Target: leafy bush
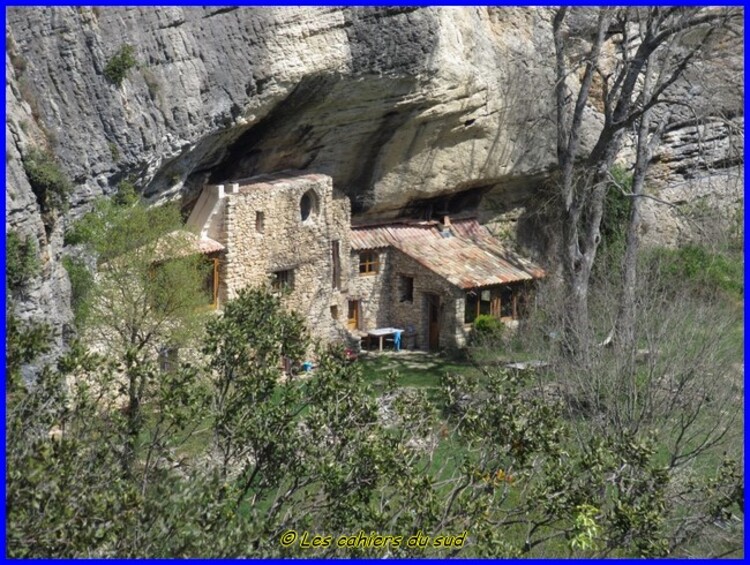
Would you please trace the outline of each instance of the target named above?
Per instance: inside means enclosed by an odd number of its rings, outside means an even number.
[[[602,246],[606,249],[613,250],[617,249],[621,251],[624,247],[626,233],[632,207],[632,198],[627,197],[622,191],[631,192],[633,179],[631,174],[624,168],[620,166],[616,166],[610,171],[614,181],[608,189],[604,203],[604,207],[600,231],[602,239]]]
[[[29,237],[21,237],[15,231],[6,232],[6,287],[12,291],[19,291],[32,278],[39,272],[40,265],[36,246],[33,239]]]
[[[669,249],[659,249],[654,251],[649,258],[653,268],[659,269],[662,274],[676,283],[685,281],[692,284],[695,290],[701,293],[713,294],[718,290],[741,297],[744,293],[743,264],[741,257],[726,253],[712,252],[700,245],[688,245],[675,250]]]
[[[125,44],[120,47],[117,53],[110,58],[104,70],[104,75],[109,82],[119,87],[126,76],[129,70],[135,66],[137,62],[134,56],[134,49],[130,44]]]
[[[72,189],[72,185],[66,176],[61,170],[54,156],[48,152],[33,148],[25,157],[23,163],[27,177],[43,214],[54,210],[64,210],[67,205],[67,199]]]
[[[503,328],[502,323],[496,318],[490,315],[480,314],[474,321],[474,330],[479,333],[484,334],[501,334]]]
[[[130,180],[122,180],[117,185],[117,192],[112,198],[114,203],[119,206],[130,206],[135,204],[139,199],[139,197],[135,186]]]
[[[121,157],[119,150],[117,146],[118,145],[113,142],[109,142],[108,146],[112,159],[115,163],[119,161]]]
[[[473,325],[473,330],[469,338],[469,345],[473,356],[481,356],[480,351],[490,351],[494,353],[500,348],[506,346],[503,342],[504,334],[504,326],[498,319],[490,315],[481,314],[475,318]]]
[[[82,259],[70,257],[64,257],[62,263],[68,274],[71,284],[71,306],[74,313],[75,323],[78,328],[82,327],[86,319],[88,312],[88,297],[93,286],[94,281],[93,276]]]

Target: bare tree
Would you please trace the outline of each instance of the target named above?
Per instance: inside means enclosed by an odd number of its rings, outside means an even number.
[[[650,112],[658,107],[662,111],[680,103],[669,97],[673,88],[689,67],[709,48],[717,31],[741,20],[741,10],[726,9],[661,7],[644,8],[601,9],[596,12],[596,22],[589,24],[590,49],[576,62],[568,25],[571,11],[564,7],[556,10],[553,21],[553,31],[556,59],[557,154],[559,169],[559,202],[562,227],[560,258],[565,285],[569,294],[567,314],[564,321],[566,348],[572,353],[578,352],[590,342],[588,307],[588,292],[592,268],[601,238],[599,230],[603,214],[604,201],[609,184],[609,172],[620,150],[624,135],[636,125],[639,137],[651,134]],[[600,102],[604,120],[593,147],[586,152],[582,140],[585,110],[595,101]],[[644,180],[649,162],[648,144],[659,139],[656,135],[651,141],[639,142],[639,174]],[[575,79],[580,70],[581,77],[577,85]]]

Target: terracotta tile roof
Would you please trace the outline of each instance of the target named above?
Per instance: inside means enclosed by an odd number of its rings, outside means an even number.
[[[507,249],[474,219],[454,221],[451,226],[451,237],[444,237],[435,222],[409,223],[352,228],[351,245],[354,250],[394,247],[456,286],[464,289],[488,286],[543,277],[545,273],[540,267]]]
[[[359,250],[382,248],[392,246],[396,247],[409,241],[418,242],[433,237],[434,223],[423,222],[425,223],[401,224],[394,224],[366,227],[353,227],[350,236],[352,249]]]
[[[221,251],[225,249],[224,245],[210,238],[201,238],[197,235],[191,232],[184,230],[175,230],[162,237],[157,244],[156,252],[157,256],[172,257],[184,256],[196,253],[201,254],[207,254]]]

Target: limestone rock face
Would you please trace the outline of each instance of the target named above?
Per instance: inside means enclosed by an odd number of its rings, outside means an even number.
[[[718,120],[699,125],[689,125],[674,130],[666,135],[660,150],[656,153],[647,184],[648,192],[657,198],[643,200],[642,241],[647,244],[671,245],[685,243],[696,238],[715,243],[731,234],[732,230],[741,232],[744,195],[743,141],[744,120],[741,116],[728,120]]]
[[[81,215],[96,196],[112,194],[119,181],[130,178],[154,202],[178,198],[189,208],[205,183],[294,169],[331,175],[335,188],[351,198],[354,215],[393,217],[435,200],[435,211],[474,204],[490,191],[503,207],[499,214],[527,205],[555,162],[553,106],[554,56],[550,10],[518,8],[157,8],[51,8],[15,8],[7,10],[6,47],[6,228],[37,236],[45,268],[23,299],[28,316],[48,319],[53,311],[57,327],[70,320],[69,285],[60,264],[63,226]],[[46,231],[20,161],[32,146],[51,148],[75,186],[68,212]],[[136,63],[118,87],[105,79],[106,66],[125,44],[133,47]],[[583,142],[593,139],[600,119],[594,107],[588,109]]]
[[[512,9],[221,9],[173,8],[93,9],[11,9],[7,27],[16,57],[25,67],[10,83],[30,100],[46,130],[55,133],[57,153],[78,185],[72,204],[73,208],[110,189],[127,175],[147,186],[146,194],[159,199],[184,190],[191,195],[209,177],[213,182],[292,168],[313,170],[332,175],[336,186],[355,200],[355,212],[395,210],[410,200],[545,170],[553,159],[549,99],[535,94],[545,91],[552,79],[549,19],[547,12]],[[110,59],[124,43],[134,46],[138,67],[131,70],[119,88],[107,82],[103,72]]]

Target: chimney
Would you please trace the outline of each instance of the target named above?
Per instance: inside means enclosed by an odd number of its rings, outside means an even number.
[[[449,216],[445,215],[443,218],[443,221],[441,225],[441,236],[444,238],[449,238],[453,236],[451,229],[451,224]]]

